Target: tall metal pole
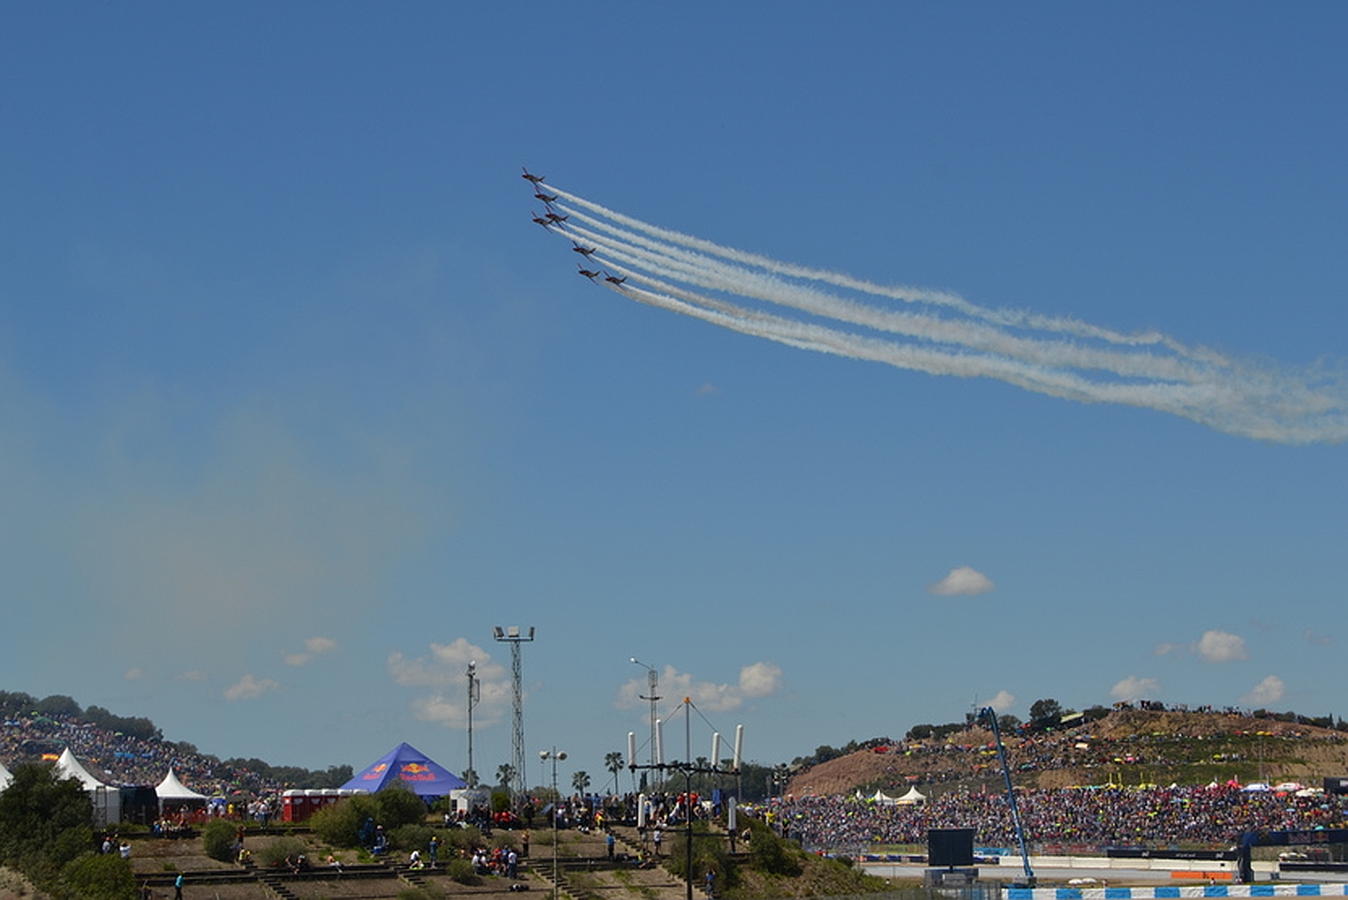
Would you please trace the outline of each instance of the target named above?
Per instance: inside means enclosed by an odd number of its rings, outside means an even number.
[[[522,686],[522,670],[521,643],[532,642],[535,636],[535,628],[530,626],[525,636],[518,625],[505,628],[494,626],[494,638],[499,642],[506,642],[511,645],[512,659],[513,709],[513,726],[512,741],[513,757],[512,766],[514,770],[511,788],[513,797],[517,800],[526,793]]]
[[[467,736],[468,740],[467,755],[467,779],[469,787],[476,787],[478,783],[478,776],[474,766],[473,751],[473,709],[480,699],[480,684],[476,677],[476,661],[470,661],[467,668],[468,687],[467,706]]]
[[[658,702],[661,698],[657,693],[658,681],[658,673],[656,668],[640,661],[635,657],[630,657],[631,662],[647,669],[648,675],[648,695],[638,695],[640,699],[648,700],[650,704],[650,770],[660,781],[655,783],[662,783],[663,779],[657,766],[656,753],[656,737],[658,710]]]
[[[559,751],[555,746],[549,750],[538,751],[541,762],[551,759],[552,765],[552,786],[554,798],[552,805],[552,829],[553,833],[552,852],[552,864],[553,900],[557,900],[558,892],[558,826],[557,821],[560,808],[560,795],[557,788],[557,761],[566,759],[567,755],[565,751]]]

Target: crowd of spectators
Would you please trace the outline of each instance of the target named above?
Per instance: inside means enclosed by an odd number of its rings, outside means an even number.
[[[203,794],[227,796],[238,791],[271,792],[283,788],[257,772],[244,768],[222,765],[216,758],[187,750],[174,742],[110,731],[66,714],[35,714],[9,715],[0,722],[0,761],[11,768],[20,764],[54,758],[68,747],[91,774],[108,784],[117,786],[156,785],[164,778],[170,767],[184,784]]]
[[[1229,785],[1204,787],[1132,788],[1076,788],[1017,790],[1017,806],[1027,840],[1041,847],[1163,846],[1177,844],[1231,847],[1243,831],[1259,829],[1305,829],[1343,827],[1348,818],[1348,798],[1322,794],[1299,796],[1289,792],[1248,791]],[[975,841],[979,846],[1015,847],[1014,827],[1005,795],[994,792],[954,791],[917,805],[885,806],[857,799],[833,797],[806,797],[774,801],[763,811],[776,828],[811,850],[857,852],[877,844],[925,844],[928,828],[975,828]]]

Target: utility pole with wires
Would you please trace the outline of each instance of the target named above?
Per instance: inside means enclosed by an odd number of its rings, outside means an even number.
[[[727,768],[720,766],[721,733],[713,732],[710,765],[699,765],[693,761],[691,746],[691,712],[694,708],[690,697],[685,697],[680,705],[685,717],[685,760],[665,763],[663,749],[663,723],[657,718],[654,723],[652,742],[652,762],[648,765],[639,765],[635,762],[636,746],[635,732],[627,732],[629,769],[634,772],[639,769],[651,770],[662,774],[666,772],[681,772],[685,778],[684,810],[686,822],[685,862],[686,900],[693,900],[693,825],[692,778],[693,774],[728,775],[739,775],[741,769],[743,725],[736,726],[731,765]],[[729,818],[729,829],[732,837],[735,829],[734,802],[732,797]],[[644,809],[638,808],[638,822],[643,822]]]

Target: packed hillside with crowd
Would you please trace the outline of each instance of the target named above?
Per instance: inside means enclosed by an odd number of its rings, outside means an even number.
[[[93,776],[112,786],[157,785],[171,768],[185,785],[206,795],[228,795],[240,791],[252,793],[272,792],[289,787],[330,787],[333,779],[347,780],[351,774],[348,765],[314,773],[299,769],[273,767],[260,760],[224,760],[199,752],[190,744],[167,741],[149,719],[117,716],[95,705],[84,709],[70,697],[55,695],[40,700],[22,692],[0,691],[0,762],[11,769],[22,764],[54,759],[68,748]]]
[[[1079,788],[1018,790],[1017,805],[1027,841],[1042,847],[1162,846],[1179,843],[1230,847],[1242,832],[1257,829],[1287,829],[1342,828],[1348,820],[1348,798],[1322,794],[1300,797],[1288,792],[1246,791],[1232,785],[1214,787],[1124,788]],[[835,797],[805,797],[773,802],[762,812],[781,832],[814,850],[856,852],[881,844],[925,844],[928,828],[975,828],[975,841],[979,846],[1015,847],[1014,827],[1005,795],[994,792],[955,791],[917,805],[884,806],[861,800]]]

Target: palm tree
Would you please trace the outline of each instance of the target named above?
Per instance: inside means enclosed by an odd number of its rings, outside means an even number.
[[[614,751],[606,754],[604,758],[604,765],[606,769],[611,772],[614,778],[614,794],[620,793],[618,783],[618,774],[623,765],[623,757],[620,752]]]
[[[498,767],[497,774],[498,781],[501,786],[508,788],[513,781],[516,773],[512,764],[504,763]]]
[[[591,782],[590,777],[583,769],[574,773],[572,777],[572,784],[576,792],[583,795]]]

